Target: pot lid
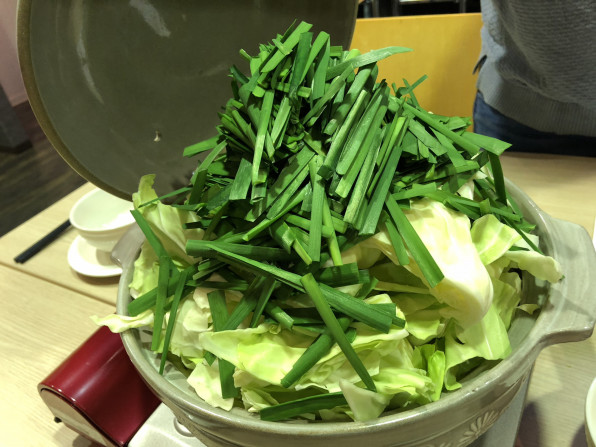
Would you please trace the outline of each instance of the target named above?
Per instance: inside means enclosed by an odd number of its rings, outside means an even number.
[[[156,191],[162,194],[186,185],[197,161],[183,158],[182,151],[187,146],[215,135],[219,112],[231,95],[229,69],[234,64],[244,70],[248,68],[246,62],[239,54],[240,49],[256,55],[259,43],[270,42],[277,34],[281,34],[295,21],[312,22],[314,33],[324,30],[332,36],[332,44],[350,47],[357,11],[357,0],[304,0],[298,1],[260,0],[203,2],[183,0],[132,0],[125,2],[86,2],[82,0],[21,0],[18,13],[18,46],[21,69],[32,108],[49,141],[71,167],[87,180],[115,195],[130,199],[142,175],[156,174]]]

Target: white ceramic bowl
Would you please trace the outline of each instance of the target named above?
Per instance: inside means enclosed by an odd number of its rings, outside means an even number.
[[[596,377],[592,383],[589,389],[587,396],[585,407],[585,428],[588,446],[589,447],[596,447]]]
[[[172,370],[163,376],[158,374],[159,358],[150,349],[150,333],[143,330],[126,331],[122,335],[124,345],[133,363],[149,386],[193,434],[209,447],[276,447],[280,445],[287,447],[342,447],[356,445],[366,445],[372,447],[466,447],[488,430],[500,417],[528,380],[536,358],[543,348],[556,343],[585,340],[593,333],[596,317],[596,302],[593,291],[596,287],[596,277],[590,273],[596,269],[596,254],[586,231],[578,225],[552,218],[537,207],[531,199],[512,183],[508,182],[508,189],[530,221],[536,224],[543,251],[559,260],[564,270],[565,278],[556,284],[546,284],[526,275],[524,280],[523,297],[525,303],[540,303],[541,312],[532,316],[521,313],[515,318],[509,331],[513,351],[509,357],[486,370],[471,375],[462,381],[462,389],[444,395],[439,401],[399,413],[388,413],[373,421],[357,422],[298,424],[261,421],[258,417],[238,408],[230,412],[212,407],[200,399],[188,384],[183,374]],[[128,285],[132,277],[132,261],[140,248],[140,244],[124,265],[119,286],[117,312],[126,316],[128,304],[131,300]]]
[[[129,227],[134,223],[134,219],[130,212],[133,208],[132,202],[119,198],[100,189],[94,189],[79,199],[71,209],[69,218],[72,225],[89,244],[101,251],[110,252]]]

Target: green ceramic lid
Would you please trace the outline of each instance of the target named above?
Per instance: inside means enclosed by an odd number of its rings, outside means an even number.
[[[259,43],[269,42],[278,34],[282,33],[296,20],[312,23],[314,32],[325,30],[332,35],[332,44],[348,47],[352,37],[357,11],[357,0],[220,0],[211,2],[184,0],[138,0],[101,2],[77,0],[20,0],[18,14],[18,41],[20,64],[30,102],[42,128],[57,151],[83,177],[111,193],[128,199],[137,189],[139,179],[143,174],[157,173],[156,188],[160,194],[185,185],[197,161],[181,157],[184,147],[214,135],[218,112],[231,95],[228,71],[232,63],[246,70],[246,63],[239,55],[240,48],[256,55]]]

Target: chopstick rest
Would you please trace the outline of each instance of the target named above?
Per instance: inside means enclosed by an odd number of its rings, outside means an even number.
[[[14,258],[14,262],[19,263],[24,263],[35,255],[55,240],[65,231],[71,226],[70,220],[67,220],[61,224],[45,236],[28,248]]]

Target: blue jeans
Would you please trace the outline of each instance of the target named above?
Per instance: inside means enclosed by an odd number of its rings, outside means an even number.
[[[485,103],[482,94],[478,92],[475,100],[473,113],[474,125],[474,132],[494,137],[512,144],[506,152],[523,152],[585,156],[596,156],[596,138],[576,135],[560,135],[536,130],[505,116]]]

